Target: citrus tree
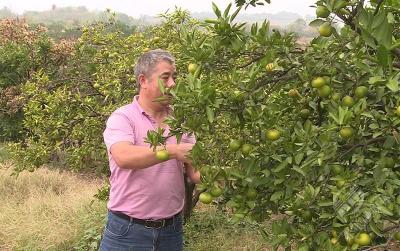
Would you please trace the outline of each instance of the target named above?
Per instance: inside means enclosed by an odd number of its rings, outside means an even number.
[[[16,171],[32,170],[54,160],[64,168],[73,170],[94,169],[100,174],[108,174],[108,164],[102,136],[106,119],[116,108],[132,101],[133,97],[136,93],[136,88],[134,72],[134,65],[137,59],[142,53],[151,49],[162,48],[169,50],[178,58],[178,66],[183,64],[180,58],[181,40],[171,40],[170,35],[179,38],[179,31],[182,27],[191,26],[194,21],[189,17],[187,12],[177,9],[176,12],[163,15],[164,24],[154,27],[150,27],[145,31],[127,36],[120,31],[115,31],[114,20],[112,15],[108,23],[98,23],[82,27],[82,36],[76,41],[53,43],[48,44],[49,49],[59,60],[55,62],[49,60],[48,64],[35,64],[35,67],[26,67],[29,74],[23,79],[15,80],[19,87],[20,92],[19,99],[23,101],[21,108],[24,116],[22,125],[23,129],[23,135],[19,141],[10,145],[10,150],[16,162]],[[40,50],[40,46],[32,44],[31,51]],[[12,74],[14,70],[7,70],[4,74]]]
[[[242,6],[264,4],[264,1],[237,1],[238,9],[230,11],[231,5],[222,11],[213,4],[216,18],[200,23],[194,29],[180,31],[186,47],[182,48],[182,55],[187,62],[188,74],[181,78],[174,90],[169,90],[174,96],[173,116],[168,122],[172,128],[171,133],[179,137],[184,133],[194,132],[198,141],[192,151],[192,159],[202,174],[200,201],[209,203],[223,192],[223,197],[218,199],[232,209],[234,220],[264,220],[278,213],[283,216],[272,224],[272,232],[265,235],[274,247],[296,245],[299,250],[356,250],[389,245],[399,227],[400,205],[400,164],[399,153],[400,107],[399,84],[400,71],[399,6],[398,1],[322,0],[315,3],[317,19],[312,22],[320,34],[305,48],[298,45],[294,34],[270,30],[268,22],[251,25],[234,21]]]
[[[24,102],[21,96],[21,87],[23,83],[28,80],[33,72],[40,67],[48,67],[49,69],[56,65],[60,64],[60,59],[63,55],[51,49],[52,42],[46,34],[44,28],[40,26],[34,29],[24,22],[20,20],[2,19],[0,22],[0,112],[0,140],[16,140],[22,137],[22,124],[23,116],[22,109]]]
[[[218,202],[231,209],[234,220],[262,221],[274,215],[281,215],[272,224],[272,232],[262,232],[273,246],[289,247],[295,245],[300,250],[346,250],[367,249],[377,245],[385,246],[398,237],[400,209],[399,131],[400,127],[399,64],[399,39],[400,7],[398,1],[322,0],[315,3],[317,19],[310,23],[321,34],[306,47],[299,45],[295,34],[271,30],[268,22],[254,24],[236,23],[235,19],[242,8],[270,2],[257,0],[237,0],[235,11],[230,4],[224,11],[213,5],[215,18],[199,22],[190,18],[186,12],[178,10],[173,13],[164,15],[162,24],[128,36],[115,32],[106,32],[107,25],[101,24],[84,27],[80,39],[63,51],[68,52],[54,75],[50,67],[36,67],[21,88],[24,101],[24,138],[11,147],[18,171],[31,170],[55,158],[64,161],[67,167],[76,170],[91,167],[107,173],[106,151],[101,137],[106,119],[111,112],[121,105],[130,102],[136,92],[133,65],[140,54],[151,49],[162,48],[170,51],[177,57],[177,67],[180,74],[176,88],[167,91],[174,95],[173,116],[168,121],[172,133],[179,138],[184,133],[194,133],[198,141],[192,151],[193,162],[202,172],[202,183],[198,186],[199,198],[204,203]],[[154,146],[163,142],[163,135],[153,131],[147,140]]]

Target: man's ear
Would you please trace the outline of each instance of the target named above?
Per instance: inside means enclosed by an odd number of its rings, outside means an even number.
[[[139,81],[140,89],[146,89],[146,76],[145,78],[144,74],[140,74],[139,77]]]

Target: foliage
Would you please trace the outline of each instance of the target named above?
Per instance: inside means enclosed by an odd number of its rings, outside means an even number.
[[[315,5],[324,7],[329,14],[312,21],[310,25],[318,27],[321,35],[311,41],[308,47],[298,45],[294,33],[284,33],[271,29],[267,21],[249,26],[245,23],[236,23],[235,19],[243,6],[247,7],[270,1],[235,1],[239,7],[235,11],[230,4],[224,11],[213,5],[216,18],[198,22],[181,10],[163,15],[164,22],[141,33],[124,36],[119,32],[107,32],[104,24],[85,27],[81,36],[64,58],[62,66],[55,71],[49,66],[36,68],[21,89],[24,102],[24,121],[25,139],[13,145],[12,152],[19,163],[17,171],[39,166],[55,158],[61,158],[71,169],[97,168],[99,172],[106,172],[106,153],[101,135],[106,118],[116,108],[131,101],[134,94],[133,64],[142,52],[154,48],[168,49],[177,57],[177,69],[181,74],[174,89],[173,116],[167,121],[171,128],[170,132],[178,137],[187,132],[194,132],[198,141],[192,151],[193,161],[203,174],[199,190],[209,192],[217,186],[225,191],[218,202],[232,209],[234,221],[262,221],[276,214],[285,215],[272,225],[271,233],[263,236],[276,248],[296,245],[302,250],[355,250],[361,248],[357,233],[366,232],[372,239],[372,245],[390,242],[390,230],[399,228],[400,204],[400,163],[399,158],[400,102],[399,87],[400,67],[399,8],[397,1],[319,0]],[[154,146],[165,141],[155,130],[148,141]],[[190,63],[195,71],[189,73],[187,67]]]
[[[169,40],[170,36],[179,36],[179,30],[173,28],[188,22],[188,14],[180,10],[175,13],[164,16],[167,20],[163,26],[151,28],[144,32],[126,36],[119,31],[113,32],[108,31],[109,24],[100,23],[82,28],[83,33],[79,40],[70,47],[69,56],[63,60],[63,64],[54,75],[51,68],[43,68],[36,71],[22,89],[23,97],[26,102],[24,106],[24,128],[26,132],[24,139],[11,145],[11,152],[18,161],[16,170],[33,169],[52,160],[59,160],[73,170],[94,169],[98,173],[107,173],[108,167],[105,147],[103,143],[102,133],[107,118],[115,109],[124,104],[130,103],[136,92],[134,72],[134,64],[139,55],[147,48],[163,48],[168,50],[178,57],[177,64],[181,64],[179,48],[181,45]]]
[[[22,111],[25,101],[21,94],[21,87],[27,80],[31,78],[35,71],[45,67],[51,76],[56,74],[57,68],[62,66],[68,51],[69,42],[62,41],[55,45],[45,33],[45,30],[40,26],[35,29],[31,29],[27,24],[19,20],[11,20],[5,19],[0,21],[0,103],[1,107],[0,114],[1,122],[0,124],[1,128],[0,139],[5,140],[15,140],[23,136],[21,133],[23,115]]]
[[[396,198],[400,191],[399,174],[399,142],[400,118],[396,112],[399,103],[399,64],[397,31],[399,24],[395,5],[388,2],[364,5],[362,1],[318,1],[317,5],[324,5],[332,15],[312,21],[313,26],[330,25],[340,18],[344,23],[344,27],[334,31],[331,37],[316,37],[307,49],[302,49],[295,42],[293,35],[270,31],[267,21],[258,27],[255,23],[247,33],[243,25],[233,21],[239,9],[230,15],[229,5],[223,12],[214,5],[215,19],[207,20],[196,29],[181,33],[187,45],[184,51],[189,61],[200,66],[196,72],[179,81],[173,93],[175,98],[173,117],[168,122],[172,128],[171,133],[179,136],[185,132],[195,131],[197,143],[191,154],[195,162],[201,170],[203,181],[198,189],[209,190],[216,185],[225,187],[225,201],[236,213],[235,218],[239,220],[243,218],[258,220],[268,218],[273,214],[280,213],[288,215],[283,220],[274,224],[269,240],[276,247],[281,245],[288,247],[293,243],[305,247],[329,250],[358,249],[362,244],[357,243],[357,233],[366,232],[375,237],[372,242],[379,244],[389,239],[388,230],[399,227],[400,205]],[[251,152],[229,150],[229,139],[235,139],[250,145]],[[269,140],[267,131],[272,129],[279,130],[281,137],[276,140]],[[325,87],[313,88],[310,83],[318,77],[322,77]],[[354,91],[360,86],[365,86],[369,91],[363,96]],[[254,199],[246,195],[251,188],[258,192]],[[305,117],[300,112],[306,108],[311,113]]]

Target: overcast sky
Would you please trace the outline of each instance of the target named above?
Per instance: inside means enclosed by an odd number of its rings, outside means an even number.
[[[215,2],[221,10],[234,0],[230,0],[174,0],[104,0],[0,0],[0,8],[7,7],[21,15],[25,10],[49,10],[54,3],[57,7],[72,6],[85,6],[91,10],[104,10],[108,8],[118,12],[122,12],[134,17],[138,17],[141,15],[156,15],[170,9],[174,9],[174,6],[178,6],[193,12],[212,11],[211,3]],[[316,0],[271,0],[272,4],[264,6],[259,6],[255,8],[250,6],[246,11],[246,13],[254,13],[261,12],[274,13],[282,11],[294,12],[303,16],[308,15],[314,15],[315,9],[308,7],[313,4],[314,4]]]

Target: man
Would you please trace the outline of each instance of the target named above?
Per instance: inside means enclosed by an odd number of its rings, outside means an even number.
[[[179,145],[175,137],[167,138],[166,149],[171,157],[166,161],[157,160],[155,153],[148,143],[144,142],[148,131],[161,127],[165,129],[165,136],[169,131],[168,126],[164,124],[164,120],[169,114],[169,96],[161,93],[157,82],[161,80],[167,89],[175,87],[176,72],[175,61],[171,54],[162,50],[153,50],[142,55],[139,59],[135,68],[135,74],[139,90],[139,95],[134,97],[133,102],[116,110],[109,118],[104,133],[104,140],[108,151],[111,174],[110,179],[111,186],[108,207],[108,218],[100,248],[101,251],[126,250],[162,250],[171,251],[183,249],[182,211],[184,202],[184,185],[183,174],[184,170],[193,183],[200,183],[200,173],[191,166],[187,157],[195,142],[194,138],[187,135],[183,136]],[[161,98],[165,98],[164,101],[154,101]]]

